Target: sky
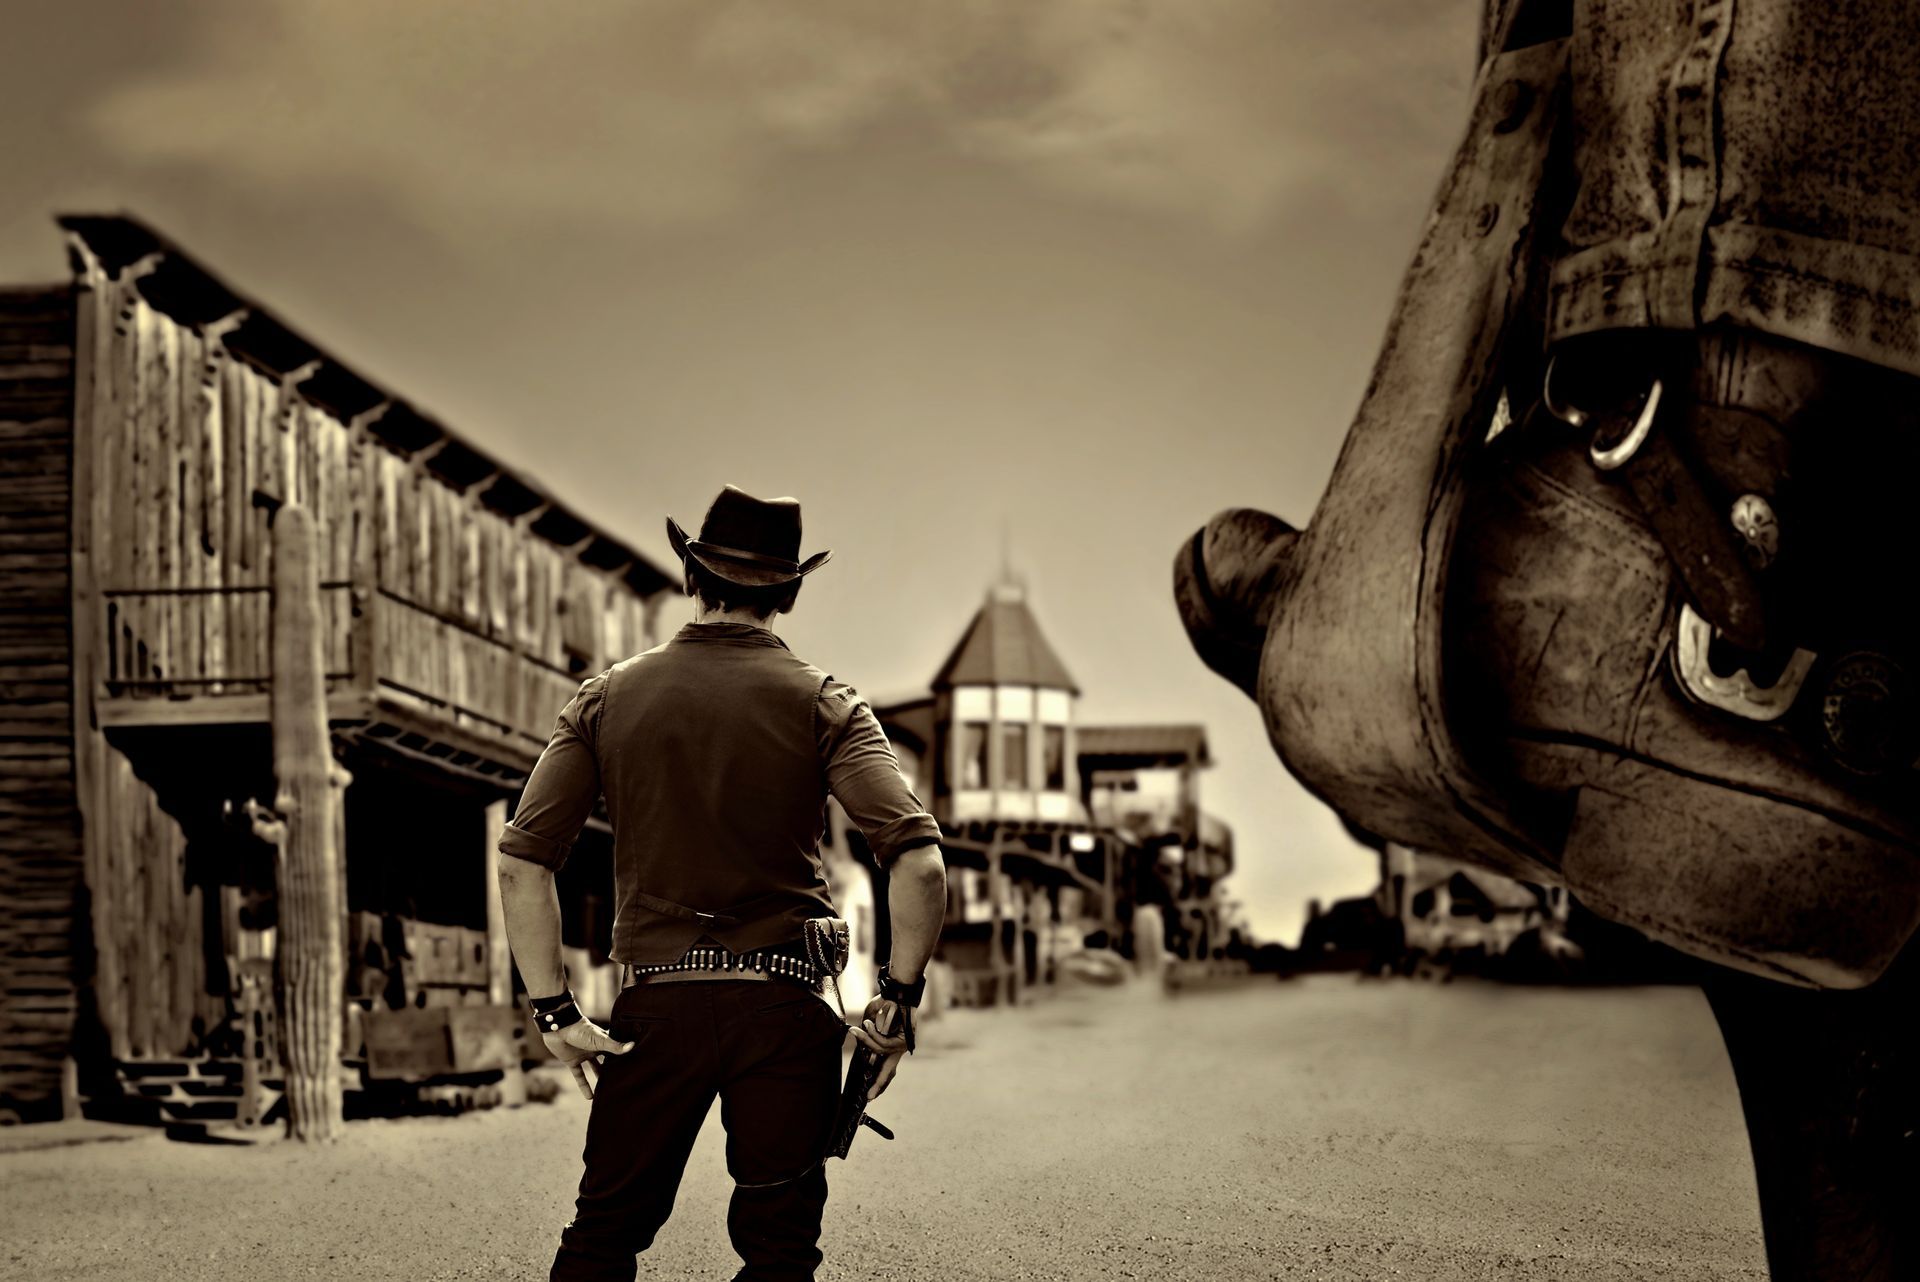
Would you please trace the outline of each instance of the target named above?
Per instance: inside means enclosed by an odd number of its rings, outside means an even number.
[[[1375,878],[1371,858],[1280,767],[1253,704],[1198,663],[1174,612],[1170,566],[1182,541],[1220,509],[1249,505],[1306,523],[1361,394],[1440,171],[1464,127],[1478,7],[1468,0],[563,0],[535,5],[504,0],[11,0],[0,73],[11,107],[0,119],[0,282],[58,281],[66,272],[55,212],[131,212],[318,343],[665,565],[665,515],[693,528],[722,483],[803,501],[806,553],[834,549],[780,628],[793,648],[877,700],[922,691],[1007,560],[1083,692],[1079,720],[1204,722],[1218,764],[1203,777],[1203,803],[1235,828],[1239,868],[1231,881],[1258,935],[1292,942],[1307,900],[1364,892]]]

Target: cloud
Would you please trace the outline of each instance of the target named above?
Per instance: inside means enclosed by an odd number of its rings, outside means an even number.
[[[130,162],[214,166],[285,193],[374,186],[424,220],[445,228],[477,219],[590,215],[665,225],[720,216],[735,208],[774,165],[798,152],[854,147],[876,126],[909,118],[959,154],[1006,167],[1037,184],[1236,231],[1258,228],[1298,192],[1309,189],[1365,204],[1370,183],[1459,129],[1476,9],[1468,0],[923,0],[733,0],[655,0],[645,5],[586,0],[532,6],[511,0],[343,0],[202,0],[193,60],[156,68],[102,96],[87,117],[100,142]]]
[[[998,119],[962,119],[958,137],[983,152],[1022,166],[1042,181],[1193,217],[1231,231],[1256,228],[1293,195],[1310,191],[1366,204],[1371,183],[1398,170],[1406,157],[1428,158],[1458,127],[1471,55],[1471,8],[1460,4],[1199,3],[1116,6],[1096,0],[1047,7],[1032,53],[1052,70],[1054,90],[1021,112]]]

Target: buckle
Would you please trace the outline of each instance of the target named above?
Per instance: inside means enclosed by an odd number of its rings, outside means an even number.
[[[1721,633],[1689,604],[1682,603],[1673,652],[1673,668],[1683,691],[1695,701],[1755,722],[1774,722],[1784,715],[1795,702],[1817,657],[1814,653],[1796,647],[1774,682],[1761,686],[1744,667],[1725,677],[1714,671],[1710,663],[1711,644]]]

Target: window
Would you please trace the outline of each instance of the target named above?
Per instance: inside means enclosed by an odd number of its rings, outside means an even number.
[[[959,786],[964,789],[983,790],[988,786],[988,724],[971,722],[962,724],[961,735]]]
[[[1066,750],[1066,728],[1061,725],[1048,725],[1043,728],[1043,755],[1044,789],[1051,791],[1063,791],[1066,786],[1065,762]]]
[[[1003,770],[1003,787],[1010,790],[1025,790],[1029,787],[1028,752],[1028,725],[1015,723],[1002,726]]]

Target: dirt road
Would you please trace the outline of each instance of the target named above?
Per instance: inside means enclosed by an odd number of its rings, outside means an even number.
[[[1764,1279],[1756,1204],[1731,1076],[1703,1001],[1686,989],[1560,991],[1321,978],[1165,998],[1136,988],[1078,994],[1014,1012],[951,1012],[875,1111],[901,1134],[891,1146],[865,1132],[848,1164],[832,1163],[822,1279],[1180,1278],[1233,1279]],[[0,1159],[0,1276],[39,1279],[542,1279],[576,1182],[586,1103],[573,1095],[556,1104],[452,1117],[354,1123],[336,1149],[306,1152],[285,1144],[226,1149],[149,1139],[19,1153]],[[727,1278],[736,1264],[723,1235],[725,1180],[717,1115],[700,1138],[674,1218],[643,1262],[642,1276]]]

